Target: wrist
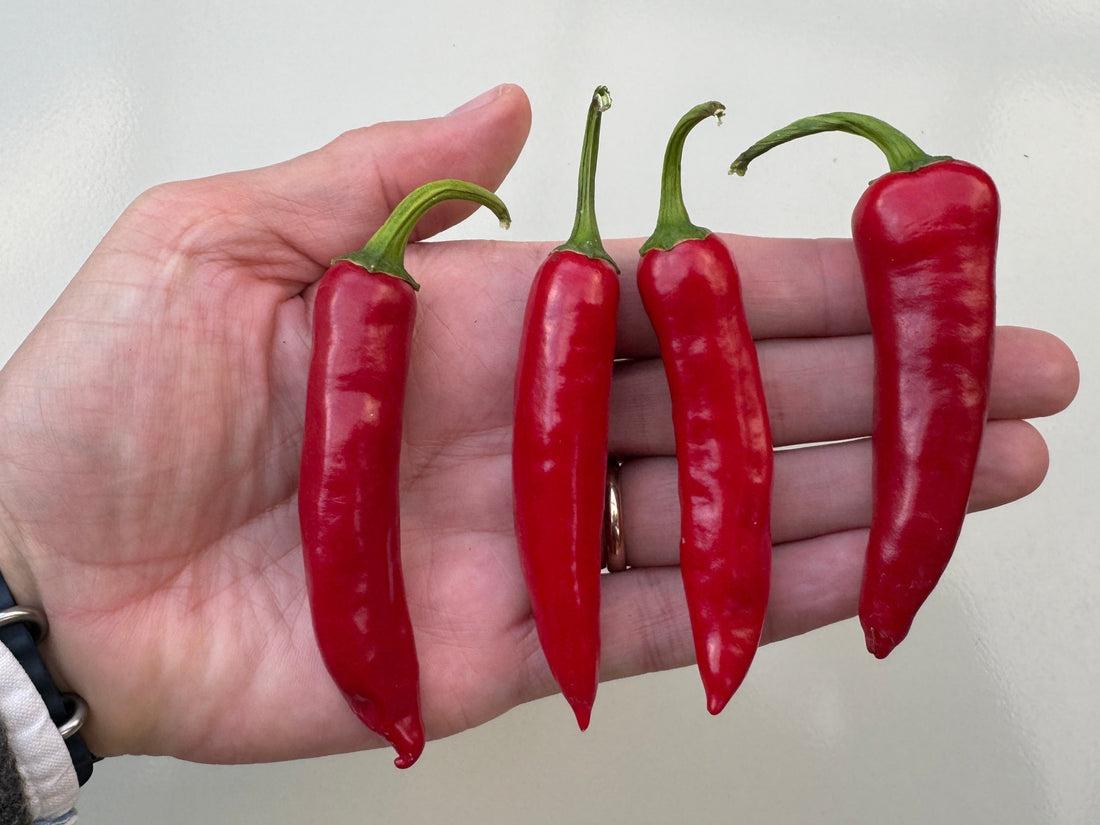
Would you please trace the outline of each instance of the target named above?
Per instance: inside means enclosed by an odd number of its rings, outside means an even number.
[[[62,753],[67,752],[80,785],[90,776],[94,759],[79,733],[86,711],[84,701],[75,694],[61,692],[65,689],[55,682],[52,674],[57,671],[42,658],[40,645],[48,633],[48,617],[41,608],[40,594],[30,557],[9,513],[0,501],[0,648],[12,671],[18,664],[27,688],[17,690],[23,710],[36,699],[40,701],[42,718],[46,721],[36,723],[35,741],[50,734],[43,729],[53,726],[54,739],[60,738]],[[18,674],[9,673],[5,683],[13,691]],[[0,712],[10,716],[14,709],[4,706]],[[23,731],[9,729],[9,735],[23,736]]]

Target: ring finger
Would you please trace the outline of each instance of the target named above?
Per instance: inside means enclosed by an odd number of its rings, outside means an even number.
[[[778,545],[869,526],[871,509],[871,453],[868,439],[851,441],[776,452],[772,504],[772,539]],[[678,561],[679,513],[675,457],[649,457],[625,461],[620,472],[622,542],[628,564],[634,568],[676,565]],[[970,505],[972,511],[999,506],[1027,495],[1039,485],[1046,470],[1046,449],[1043,440],[1029,424],[1021,421],[997,421],[989,423],[981,452]]]

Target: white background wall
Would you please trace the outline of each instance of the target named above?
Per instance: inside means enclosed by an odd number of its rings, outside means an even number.
[[[559,698],[527,705],[482,728],[433,744],[413,771],[395,772],[389,751],[267,766],[214,767],[137,757],[102,762],[81,797],[82,823],[109,823],[596,822],[897,823],[1083,823],[1100,821],[1100,561],[1097,554],[1096,455],[1100,182],[1100,6],[1093,0],[831,0],[533,3],[191,0],[5,0],[0,6],[0,359],[11,355],[130,199],[154,183],[276,162],[321,145],[348,128],[377,121],[438,115],[503,80],[520,83],[533,101],[534,123],[528,148],[500,192],[516,217],[509,239],[561,239],[572,221],[578,129],[592,86],[606,82],[616,101],[605,122],[600,174],[601,228],[606,237],[646,235],[653,225],[658,163],[670,123],[696,101],[720,98],[731,110],[722,129],[697,129],[684,174],[694,220],[716,230],[791,236],[846,235],[850,210],[865,181],[883,168],[875,148],[847,136],[825,136],[783,149],[785,159],[734,183],[724,169],[742,145],[798,116],[834,109],[866,110],[909,130],[924,148],[972,160],[994,175],[1003,195],[999,321],[1053,330],[1073,347],[1082,363],[1082,390],[1070,411],[1037,424],[1052,448],[1052,469],[1042,489],[1021,503],[969,518],[956,559],[907,643],[883,664],[863,652],[859,628],[851,621],[764,649],[739,696],[718,719],[705,715],[692,669],[603,686],[598,720],[586,735],[575,732]]]

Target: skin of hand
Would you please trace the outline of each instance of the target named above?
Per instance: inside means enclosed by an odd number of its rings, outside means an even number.
[[[92,709],[83,734],[96,754],[148,753],[211,762],[268,761],[379,746],[383,742],[357,723],[323,669],[313,638],[304,586],[296,497],[314,287],[332,257],[360,247],[404,194],[430,179],[455,176],[496,188],[517,159],[530,127],[530,104],[520,88],[502,85],[444,118],[373,126],[348,133],[318,151],[273,167],[154,187],[125,212],[0,375],[0,565],[19,602],[44,606],[52,626],[43,652],[58,683],[83,695]],[[421,662],[422,700],[429,737],[446,737],[555,690],[538,645],[513,539],[509,454],[512,382],[526,293],[536,269],[554,243],[459,241],[414,244],[407,265],[422,284],[407,402],[402,474],[402,535],[406,584]],[[765,639],[776,640],[854,615],[870,508],[870,449],[872,351],[856,261],[849,241],[776,241],[723,235],[741,266],[748,316],[758,343],[776,445],[816,444],[777,454],[774,491],[775,570]],[[637,240],[607,243],[622,269],[619,352],[611,415],[611,452],[629,457],[623,473],[626,542],[633,569],[604,578],[602,679],[692,664],[692,645],[677,565],[678,509],[668,394],[654,338],[634,287]],[[1003,505],[1036,489],[1048,466],[1044,441],[1023,419],[1053,414],[1071,402],[1079,379],[1072,353],[1055,337],[1031,329],[999,329],[991,417],[973,493],[974,509]],[[470,204],[438,206],[421,222],[419,238],[427,237],[471,213]]]

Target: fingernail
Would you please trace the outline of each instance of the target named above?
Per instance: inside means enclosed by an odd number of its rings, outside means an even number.
[[[481,94],[448,113],[447,117],[462,114],[474,110],[494,101],[501,95],[506,88],[506,85],[499,85]]]

